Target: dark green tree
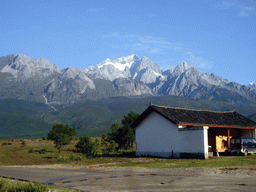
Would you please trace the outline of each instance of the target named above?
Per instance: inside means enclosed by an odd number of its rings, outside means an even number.
[[[111,140],[115,141],[118,145],[118,148],[126,148],[133,147],[133,143],[135,140],[135,128],[130,127],[139,116],[140,115],[133,112],[130,112],[126,117],[125,115],[122,121],[123,126],[122,127],[117,123],[112,124],[111,129],[111,133],[106,134],[108,135],[103,135],[102,138],[103,142],[105,142],[106,143],[111,141]]]
[[[126,143],[122,146],[126,148],[133,147],[133,143],[135,140],[135,128],[131,126],[134,122],[140,115],[135,113],[131,111],[126,117],[125,115],[122,121],[123,127],[122,125],[123,133],[125,142]]]
[[[100,145],[100,141],[97,139],[94,141],[93,142],[90,136],[81,136],[80,138],[79,136],[79,140],[78,142],[75,146],[80,152],[86,154],[88,156],[94,156],[92,157],[99,156],[101,154]]]
[[[77,131],[76,128],[72,128],[67,125],[59,124],[55,124],[54,126],[53,124],[52,130],[48,133],[47,138],[47,140],[51,140],[54,141],[55,147],[59,150],[59,154],[63,145],[68,145],[73,140],[73,136],[76,135]]]
[[[135,113],[131,111],[126,117],[125,115],[122,121],[123,126],[124,125],[128,124],[130,127],[134,122],[140,115]]]

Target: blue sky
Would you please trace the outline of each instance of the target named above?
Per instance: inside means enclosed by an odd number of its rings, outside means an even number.
[[[0,0],[0,56],[6,56],[17,52],[35,58],[42,56],[54,63],[61,69],[71,66],[83,69],[100,63],[108,58],[112,60],[135,53],[141,57],[146,56],[160,65],[163,70],[174,67],[184,60],[204,72],[213,73],[226,79],[246,85],[256,80],[256,1],[252,0],[149,0],[105,0],[76,0],[72,1],[66,0]]]

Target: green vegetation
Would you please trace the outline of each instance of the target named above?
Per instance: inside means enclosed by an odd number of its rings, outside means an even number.
[[[100,141],[97,139],[94,140],[96,141],[92,141],[91,137],[89,136],[81,136],[80,138],[79,136],[79,140],[78,142],[75,146],[79,151],[80,152],[87,155],[87,156],[94,157],[99,156],[103,153],[102,152],[100,148]]]
[[[223,167],[246,166],[256,166],[256,155],[241,156],[229,157],[211,157],[207,160],[201,159],[170,159],[150,157],[135,157],[135,149],[121,149],[106,153],[103,152],[102,155],[96,156],[97,157],[88,156],[79,152],[75,147],[79,141],[71,141],[70,145],[63,146],[61,155],[59,155],[58,150],[55,146],[52,141],[39,141],[39,139],[27,140],[27,145],[23,147],[20,146],[20,140],[14,140],[11,146],[8,145],[0,147],[0,165],[35,165],[50,164],[63,163],[73,165],[85,165],[87,166],[99,164],[109,166],[119,166],[136,167],[159,168],[178,168],[201,167]],[[43,146],[48,149],[44,153],[40,153],[40,149],[41,151]],[[105,147],[104,145],[101,145],[101,150],[104,151]],[[101,143],[104,141],[99,138],[97,138]],[[93,143],[96,139],[95,138],[91,138]],[[0,141],[1,144],[6,141]]]
[[[10,180],[2,178],[0,178],[0,192],[34,192],[32,191],[39,192],[45,192],[47,191],[47,187],[46,186],[39,183],[27,182],[22,182],[15,180]]]
[[[21,140],[17,139],[0,140],[0,165],[35,165],[44,164],[67,163],[73,165],[86,165],[88,166],[98,164],[110,166],[138,166],[152,168],[177,168],[200,167],[218,167],[241,166],[245,166],[256,165],[256,155],[250,155],[247,157],[242,156],[232,157],[212,157],[206,160],[198,159],[171,159],[147,157],[142,158],[138,157],[135,157],[134,140],[134,130],[130,125],[137,119],[138,114],[131,112],[122,118],[122,126],[118,123],[112,124],[110,133],[102,135],[102,137],[93,138],[87,135],[81,136],[77,139],[72,138],[76,133],[76,128],[72,128],[67,125],[59,124],[54,125],[48,135],[47,139],[26,139]],[[60,150],[62,150],[62,154],[60,156]]]
[[[4,142],[3,141],[2,146],[8,145],[12,145],[13,144],[9,142],[7,143],[8,142]]]
[[[30,149],[29,149],[28,153],[34,153],[34,149],[32,148]]]
[[[62,155],[53,160],[53,162],[64,162],[68,163],[66,162],[79,161],[87,158],[86,157],[86,156],[82,154],[73,154],[69,156],[66,155]]]
[[[47,148],[45,146],[40,149],[37,151],[41,154],[45,154],[47,152]]]
[[[65,191],[70,192],[74,192],[74,190],[69,189],[65,188],[52,186],[48,186],[38,183],[29,182],[14,180],[0,177],[0,192],[46,192],[50,190],[48,189],[57,189],[62,191],[63,192]],[[83,191],[79,191],[75,190],[77,192],[81,192]]]
[[[22,146],[26,146],[26,142],[23,140],[21,143]]]
[[[123,126],[122,127],[117,123],[112,124],[111,128],[111,132],[107,134],[103,134],[102,137],[103,140],[107,147],[107,151],[111,151],[116,144],[116,149],[120,149],[125,148],[125,149],[132,148],[135,140],[135,128],[132,128],[131,126],[135,120],[139,117],[139,114],[133,113],[135,112],[130,112],[126,117],[125,115],[122,121]]]
[[[233,104],[221,101],[195,100],[187,98],[171,96],[146,97],[137,96],[129,97],[119,97],[102,99],[97,101],[87,101],[76,103],[70,106],[66,107],[59,106],[57,112],[53,111],[49,106],[42,103],[31,102],[14,99],[10,99],[0,100],[0,122],[1,126],[0,131],[0,139],[7,139],[8,137],[15,138],[38,138],[47,137],[47,134],[51,129],[54,124],[59,123],[71,126],[77,128],[77,135],[81,136],[85,134],[92,136],[99,136],[103,134],[106,134],[112,130],[110,128],[113,123],[117,123],[121,124],[124,115],[126,115],[131,110],[139,114],[143,112],[148,107],[151,102],[158,105],[167,105],[173,107],[178,107],[196,109],[205,109],[221,111],[231,110],[235,108],[236,111],[246,116],[255,113],[256,109],[256,104]],[[255,116],[251,117],[255,120]]]
[[[55,124],[54,126],[53,124],[52,130],[48,133],[47,138],[47,140],[51,140],[54,141],[55,146],[59,151],[60,154],[61,150],[61,149],[63,145],[67,145],[70,144],[71,140],[72,140],[74,135],[76,135],[77,131],[76,128],[72,128],[67,125],[59,124]]]

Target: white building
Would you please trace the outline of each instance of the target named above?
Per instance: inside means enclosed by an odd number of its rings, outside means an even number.
[[[136,156],[158,156],[163,157],[186,158],[192,157],[199,158],[203,158],[207,159],[210,145],[213,152],[217,150],[219,151],[227,149],[230,144],[230,138],[233,136],[243,135],[244,136],[255,136],[256,123],[249,119],[234,111],[221,112],[202,110],[196,110],[159,106],[151,104],[140,116],[133,125],[136,129],[135,136],[136,134]]]

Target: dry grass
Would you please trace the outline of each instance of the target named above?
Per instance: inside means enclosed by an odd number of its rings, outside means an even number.
[[[112,155],[108,157],[104,157],[90,158],[78,153],[75,146],[78,140],[72,140],[71,144],[63,147],[59,155],[58,150],[54,146],[53,141],[50,141],[38,139],[34,139],[32,140],[25,140],[26,143],[24,147],[22,144],[22,140],[0,140],[0,165],[10,166],[13,165],[40,165],[51,164],[64,163],[80,165],[89,165],[110,163],[128,161],[121,157],[117,157],[122,155],[122,151],[118,153]],[[2,146],[3,142],[11,143],[11,145],[6,145]],[[39,153],[44,148],[46,149],[45,153]]]
[[[24,147],[22,144],[22,140],[0,140],[0,165],[10,166],[13,165],[36,165],[57,164],[84,165],[89,166],[98,164],[108,166],[123,166],[136,167],[159,168],[177,168],[200,167],[222,167],[243,166],[247,166],[256,165],[256,155],[250,155],[246,157],[242,156],[221,158],[215,157],[210,158],[206,160],[194,159],[174,159],[154,158],[150,157],[144,158],[134,157],[134,150],[130,150],[130,152],[125,151],[121,151],[113,153],[111,155],[93,158],[86,157],[76,151],[75,144],[79,141],[74,139],[71,144],[63,147],[61,153],[59,154],[52,141],[37,139],[33,140],[25,140],[26,143]],[[42,148],[46,148],[46,153],[39,153]],[[1,146],[3,142],[11,143],[11,145],[7,145]],[[35,152],[30,153],[28,152],[32,150]]]
[[[46,164],[51,164],[51,161],[59,156],[59,154],[52,141],[43,140],[39,139],[36,139],[32,140],[25,140],[26,144],[25,146],[22,146],[22,140],[16,140],[12,141],[2,140],[0,142],[0,165],[30,165],[35,164],[33,165]],[[70,155],[74,154],[73,150],[75,149],[74,145],[78,142],[76,141],[72,141],[71,145],[65,146],[62,149],[61,155]],[[46,152],[43,154],[38,152],[44,148],[46,148]],[[11,145],[7,145],[3,146],[2,145],[3,142],[11,143]],[[30,153],[29,152],[30,148],[34,150],[34,152]]]

